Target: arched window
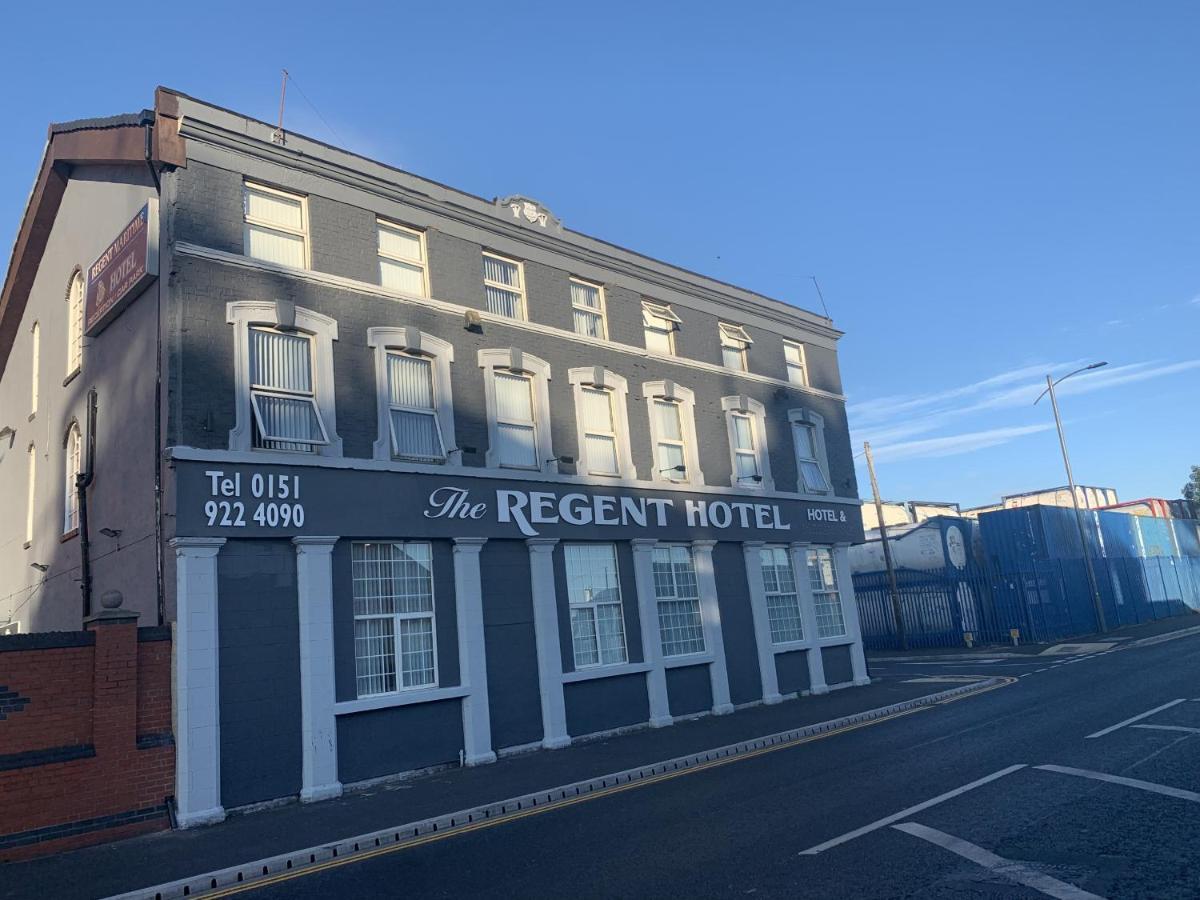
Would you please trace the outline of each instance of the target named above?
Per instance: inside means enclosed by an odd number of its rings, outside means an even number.
[[[81,432],[77,423],[72,422],[67,432],[64,443],[65,454],[63,534],[69,534],[78,530],[79,524],[79,509],[77,483],[78,477],[81,472],[82,448]]]
[[[39,402],[40,358],[40,326],[38,322],[34,322],[31,331],[31,403],[30,412],[31,416],[37,413]]]
[[[28,461],[27,502],[25,530],[25,547],[29,547],[32,543],[33,533],[36,474],[36,453],[35,446],[31,443],[28,448]]]
[[[80,370],[82,362],[84,304],[84,282],[81,270],[77,269],[72,276],[67,294],[68,306],[68,336],[66,372],[69,377]]]

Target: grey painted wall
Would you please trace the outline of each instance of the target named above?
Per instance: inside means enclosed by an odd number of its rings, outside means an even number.
[[[650,717],[645,675],[639,673],[567,684],[564,691],[568,733],[575,737],[647,722]]]
[[[463,744],[461,700],[454,699],[339,716],[337,722],[339,779],[346,784],[446,763],[456,763]]]
[[[288,276],[231,269],[218,263],[182,258],[177,260],[176,326],[186,338],[172,363],[173,390],[178,391],[171,437],[176,442],[203,447],[224,447],[233,416],[231,327],[224,323],[224,302],[240,299],[287,299],[338,319],[341,338],[335,350],[339,429],[347,456],[368,456],[376,434],[373,367],[365,336],[367,327],[411,325],[452,341],[457,357],[452,372],[458,444],[477,447],[480,453],[463,457],[467,465],[482,465],[487,444],[481,372],[476,363],[477,349],[518,347],[551,363],[552,436],[556,453],[577,456],[573,401],[565,372],[576,365],[603,365],[630,380],[630,434],[638,476],[648,478],[652,466],[647,411],[639,390],[643,381],[669,378],[696,391],[701,465],[708,483],[728,485],[731,467],[720,397],[743,393],[767,405],[773,474],[779,489],[794,490],[796,475],[786,410],[808,408],[824,416],[831,477],[837,495],[857,496],[843,403],[741,378],[734,374],[704,372],[665,361],[651,361],[596,347],[581,355],[579,344],[490,323],[482,335],[466,332],[456,317],[379,298],[310,284]],[[241,174],[195,162],[171,177],[178,181],[175,232],[178,239],[241,253]],[[374,213],[313,194],[309,199],[313,269],[378,284]],[[434,297],[476,308],[484,308],[481,254],[484,245],[431,228],[427,233],[431,288]],[[557,268],[530,260],[526,266],[527,300],[531,320],[570,329],[569,262]],[[615,340],[642,346],[641,293],[622,287],[615,278],[605,279],[610,335]],[[677,337],[680,356],[720,363],[716,315],[678,307],[685,324]],[[781,336],[753,326],[752,370],[775,377],[786,378]],[[834,391],[841,390],[834,351],[812,343],[807,353],[813,385]]]
[[[299,636],[294,547],[287,541],[232,541],[223,546],[218,557],[218,583],[219,677],[222,804],[228,808],[298,794],[302,779]]]
[[[493,746],[497,749],[540,741],[543,737],[528,548],[522,542],[492,540],[483,547],[480,561],[482,576],[486,663]]]
[[[850,649],[848,645],[821,648],[826,684],[834,685],[852,682],[853,678]]]
[[[68,287],[75,266],[86,269],[154,193],[144,167],[77,166],[66,189],[6,365],[0,376],[0,428],[15,429],[14,437],[0,439],[0,624],[18,620],[22,632],[81,629],[83,615],[79,579],[81,556],[79,538],[62,540],[66,457],[64,442],[71,421],[86,422],[87,393],[94,387],[98,395],[96,477],[88,495],[95,605],[101,592],[115,588],[125,595],[124,607],[140,613],[139,625],[157,625],[155,571],[153,464],[156,454],[153,430],[156,301],[160,282],[155,282],[96,337],[85,338],[81,372],[67,384]],[[24,548],[30,444],[36,452],[35,525],[31,547]],[[40,331],[39,399],[37,412],[31,415],[32,327],[36,320]],[[100,527],[122,531],[116,540],[99,534]],[[50,566],[44,574],[30,567],[34,563]]]
[[[762,699],[763,694],[757,656],[757,651],[744,556],[741,545],[733,542],[718,542],[714,549],[714,564],[731,700],[735,705]]]
[[[667,669],[666,674],[669,712],[673,717],[708,711],[713,707],[711,681],[708,664]]]
[[[402,540],[421,536],[395,534],[386,537],[366,536],[358,538],[344,538],[337,543],[333,556],[335,675],[335,694],[338,701],[357,700],[351,546],[354,540]],[[458,652],[457,619],[451,541],[431,541],[433,556],[434,602],[437,653],[438,687],[451,687],[461,684]]]
[[[775,654],[775,663],[779,689],[781,694],[798,693],[809,689],[811,684],[807,665],[807,650],[799,650],[790,652]]]

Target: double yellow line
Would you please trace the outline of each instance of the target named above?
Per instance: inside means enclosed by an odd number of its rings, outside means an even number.
[[[754,758],[780,750],[789,749],[934,708],[930,706],[918,706],[909,709],[754,750],[715,759],[676,770],[597,790],[571,798],[483,820],[455,828],[451,831],[433,833],[344,857],[313,864],[199,895],[208,898],[225,897],[251,890],[255,890],[286,881],[462,835],[621,793],[634,789],[661,783],[681,776],[712,769],[732,763]],[[996,676],[999,683],[939,701],[938,706],[977,695],[1017,682],[1016,677]]]

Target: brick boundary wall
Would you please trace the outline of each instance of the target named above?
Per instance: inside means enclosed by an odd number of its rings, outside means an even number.
[[[169,828],[168,800],[174,789],[175,748],[171,732],[171,635],[169,627],[136,628],[136,615],[116,608],[89,618],[83,631],[0,636],[0,862],[8,862]]]

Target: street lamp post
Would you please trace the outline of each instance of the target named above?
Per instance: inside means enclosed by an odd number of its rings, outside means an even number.
[[[1068,378],[1081,372],[1097,369],[1108,364],[1102,361],[1083,367],[1054,380],[1050,374],[1046,376],[1047,387],[1035,401],[1035,406],[1048,393],[1050,397],[1077,525],[1081,542],[1081,547],[1090,588],[1099,632],[1104,633],[1108,631],[1100,593],[1092,562],[1079,503],[1055,392],[1055,386]]]

